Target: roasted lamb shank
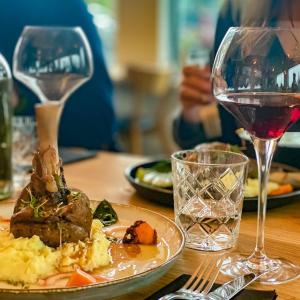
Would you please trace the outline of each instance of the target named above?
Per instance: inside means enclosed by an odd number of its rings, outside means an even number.
[[[57,138],[58,122],[62,107],[58,104],[49,103],[36,106],[37,127],[39,147],[33,158],[33,172],[30,183],[23,189],[16,203],[13,215],[11,219],[10,229],[15,238],[20,237],[31,237],[35,235],[39,236],[42,241],[49,246],[53,247],[57,247],[64,242],[77,242],[89,237],[92,220],[92,215],[88,197],[81,191],[68,188],[65,179],[61,160],[59,158],[57,148]]]

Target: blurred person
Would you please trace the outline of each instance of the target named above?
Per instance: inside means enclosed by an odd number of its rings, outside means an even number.
[[[201,69],[196,65],[188,65],[183,68],[183,77],[180,88],[180,98],[182,110],[181,114],[175,120],[173,124],[173,132],[174,138],[179,146],[186,149],[191,148],[201,143],[214,141],[218,141],[237,145],[241,143],[240,137],[236,134],[236,130],[240,127],[233,116],[220,105],[217,104],[212,92],[212,87],[210,79],[211,73],[211,65]],[[223,5],[218,18],[216,29],[214,46],[211,55],[211,61],[212,63],[219,46],[229,27],[248,26],[258,27],[260,26],[283,27],[300,26],[300,1],[296,0],[267,0],[263,1],[255,0],[227,0]],[[205,123],[208,121],[208,128],[212,123],[212,117],[216,123],[220,122],[220,129],[218,134],[212,137],[207,134]],[[205,116],[205,113],[200,113],[208,107],[216,108],[215,112]],[[295,131],[295,125],[292,130]]]
[[[89,13],[86,5],[83,0],[30,0],[23,1],[17,0],[0,0],[0,51],[7,60],[12,68],[13,53],[18,39],[20,36],[24,27],[28,25],[37,26],[80,26],[86,35],[92,50],[94,67],[94,73],[91,79],[83,85],[70,96],[65,105],[61,120],[59,136],[59,146],[80,147],[94,149],[117,150],[115,138],[116,130],[116,124],[112,101],[113,97],[113,86],[108,74],[103,55],[101,41],[92,17]],[[15,89],[17,96],[17,101],[15,109],[15,113],[21,115],[34,115],[34,104],[40,102],[35,94],[18,81],[15,81]]]

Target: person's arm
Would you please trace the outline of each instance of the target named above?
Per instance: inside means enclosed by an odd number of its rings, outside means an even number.
[[[192,121],[188,114],[192,109],[196,108],[200,109],[205,105],[214,101],[208,74],[207,75],[207,70],[202,70],[189,67],[185,67],[183,71],[183,80],[181,84],[181,89],[180,98],[182,106],[182,113],[173,121],[173,136],[176,143],[183,148],[190,148],[200,143],[212,141],[214,140],[206,137],[203,125],[202,125],[200,119],[198,122]],[[232,1],[226,1],[223,6],[220,12],[217,23],[214,46],[212,53],[212,62],[219,46],[228,28],[235,25],[232,14]],[[228,122],[233,122],[229,115]],[[216,138],[220,140],[224,139],[223,136],[219,138]],[[224,123],[223,119],[220,123]]]

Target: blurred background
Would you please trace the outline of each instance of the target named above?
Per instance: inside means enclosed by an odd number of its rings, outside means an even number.
[[[115,88],[114,104],[117,116],[120,143],[124,151],[133,153],[151,155],[162,155],[171,153],[176,149],[171,133],[172,120],[179,108],[178,93],[178,88],[181,76],[181,69],[183,65],[199,59],[204,63],[209,61],[209,51],[212,47],[216,21],[222,0],[86,0],[90,12],[94,18],[94,22],[102,39],[104,47],[104,53]]]

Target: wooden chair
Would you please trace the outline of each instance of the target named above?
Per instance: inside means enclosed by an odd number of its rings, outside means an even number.
[[[129,133],[132,153],[138,154],[142,153],[142,136],[141,121],[143,117],[143,108],[146,103],[146,99],[150,96],[154,97],[157,102],[157,106],[155,110],[155,118],[154,129],[159,138],[165,153],[170,153],[172,147],[170,144],[170,135],[166,121],[166,117],[169,113],[169,102],[170,92],[172,89],[172,84],[173,74],[171,68],[163,68],[155,66],[137,65],[129,65],[127,71],[127,78],[132,88],[134,96],[133,95],[132,110]]]

